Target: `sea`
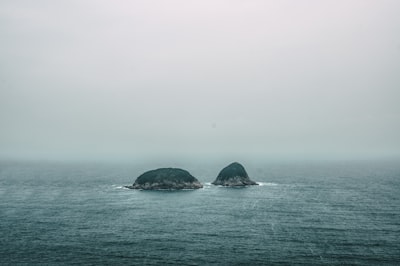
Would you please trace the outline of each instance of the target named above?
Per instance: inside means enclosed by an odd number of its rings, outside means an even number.
[[[400,161],[376,161],[340,161],[260,162],[243,164],[252,180],[261,185],[241,188],[228,188],[211,185],[220,170],[231,162],[219,163],[186,164],[182,166],[203,183],[205,188],[195,190],[169,191],[146,191],[126,189],[141,173],[157,167],[156,163],[116,163],[33,161],[0,161],[0,265],[281,265],[400,265]],[[158,165],[163,168],[171,165]]]

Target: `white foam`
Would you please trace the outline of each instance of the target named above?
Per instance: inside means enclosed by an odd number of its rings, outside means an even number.
[[[124,186],[117,185],[113,185],[112,184],[113,188],[118,189],[130,189]]]
[[[210,183],[204,183],[202,188],[200,189],[208,189],[212,188],[212,184]]]
[[[256,182],[260,185],[258,186],[277,186],[280,184],[269,182]]]

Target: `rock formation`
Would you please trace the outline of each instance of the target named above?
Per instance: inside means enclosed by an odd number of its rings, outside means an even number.
[[[161,169],[152,170],[144,173],[138,177],[132,186],[125,186],[131,189],[156,190],[165,190],[188,189],[197,189],[203,187],[201,183],[187,171],[182,169],[176,168],[159,168]]]
[[[228,186],[241,186],[254,185],[258,185],[257,183],[251,180],[250,179],[246,171],[242,165],[236,162],[235,162],[222,169],[215,181],[211,184],[217,185]]]

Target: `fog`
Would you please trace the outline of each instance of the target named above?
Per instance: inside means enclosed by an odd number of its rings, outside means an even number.
[[[190,158],[194,157],[235,159],[258,158],[272,159],[277,158],[363,158],[400,156],[400,0],[321,1],[251,1],[227,0],[205,1],[97,1],[92,0],[66,1],[28,1],[2,0],[0,6],[0,159],[46,159],[131,160],[139,158]]]

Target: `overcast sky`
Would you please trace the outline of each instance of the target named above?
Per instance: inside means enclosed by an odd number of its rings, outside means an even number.
[[[290,1],[245,0],[117,1],[82,0],[72,1],[31,1],[1,0],[0,8],[0,158],[51,159],[112,159],[165,156],[197,156],[237,158],[255,157],[272,158],[359,158],[400,156],[400,0],[383,0],[323,1],[318,0]]]

